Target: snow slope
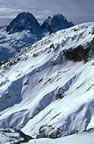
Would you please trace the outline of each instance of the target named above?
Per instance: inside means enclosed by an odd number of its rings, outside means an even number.
[[[88,23],[86,24],[78,25],[68,29],[59,31],[49,36],[48,34],[39,41],[30,47],[25,48],[16,56],[0,66],[0,128],[15,128],[20,129],[26,134],[34,138],[55,138],[61,137],[73,134],[91,130],[94,126],[94,77],[93,79],[94,71],[94,60],[93,56],[94,48],[94,23]],[[72,138],[75,143],[79,142],[79,137],[83,137],[82,138],[84,142],[84,134],[76,134],[78,135],[69,136],[69,138],[66,137],[61,139],[56,140],[52,143],[60,142],[61,144],[65,139],[65,144],[71,142]],[[87,141],[89,140],[89,144],[93,144],[90,138],[94,135],[93,131],[92,133],[86,133]],[[45,139],[41,139],[37,141],[41,143],[47,140]],[[77,57],[75,60],[75,55]],[[51,143],[49,139],[48,142]],[[79,48],[79,52],[77,51]]]
[[[29,141],[30,137],[27,136],[20,132],[16,130],[11,129],[7,129],[5,130],[1,129],[0,132],[0,143],[3,144],[24,144],[22,143],[29,144],[47,144],[45,143],[50,144],[63,144],[61,143],[66,144],[92,144],[94,143],[93,138],[94,140],[94,132],[85,132],[77,134],[75,134],[68,136],[56,139],[43,138],[39,139],[34,139],[30,140]]]
[[[50,144],[94,144],[94,139],[93,141],[94,137],[94,132],[92,133],[91,131],[90,133],[86,132],[86,133],[75,134],[70,136],[65,137],[56,139],[52,140],[54,139],[46,139],[32,140],[29,142],[27,143],[30,144],[47,144],[45,143]]]

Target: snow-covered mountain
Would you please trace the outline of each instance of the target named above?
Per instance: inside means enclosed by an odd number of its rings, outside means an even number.
[[[0,30],[0,61],[3,61],[8,59],[18,54],[20,50],[24,47],[30,46],[36,42],[42,39],[42,37],[48,33],[48,30],[46,26],[46,30],[42,25],[40,25],[35,17],[30,13],[22,12],[6,27],[1,27]],[[55,29],[59,30],[62,29],[67,28],[66,25],[66,21],[64,25],[64,19],[62,19],[63,16],[61,14],[61,18],[59,15],[57,15],[58,18],[54,20],[54,23]],[[73,26],[72,25],[71,26],[69,22],[69,27]],[[55,27],[55,23],[56,21],[56,25]],[[60,26],[62,25],[63,27]],[[59,22],[58,20],[59,18]]]
[[[19,137],[19,141],[28,139],[27,143],[33,143],[40,144],[45,143],[49,144],[51,143],[55,144],[60,143],[69,144],[93,144],[94,130],[94,72],[94,23],[87,23],[85,24],[77,25],[71,28],[65,30],[61,30],[55,33],[45,35],[42,39],[34,44],[30,47],[23,48],[21,52],[16,56],[10,59],[6,62],[0,65],[0,128],[2,128],[0,132],[1,137],[6,136],[1,140],[2,144],[6,137],[6,141],[11,141],[10,135],[14,137],[13,141],[16,141],[17,137]],[[10,130],[13,128],[19,129],[26,135],[26,139],[18,132],[20,131]],[[9,132],[2,130],[8,128],[9,128]],[[50,138],[48,139],[38,139],[40,138]],[[33,138],[36,140],[29,140]],[[17,136],[15,139],[15,134]],[[51,138],[56,140],[49,139]],[[27,137],[28,135],[29,139]]]

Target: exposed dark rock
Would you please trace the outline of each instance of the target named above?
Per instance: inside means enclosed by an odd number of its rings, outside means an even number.
[[[87,48],[84,48],[84,46],[80,45],[79,46],[73,49],[71,48],[67,50],[65,50],[63,51],[63,55],[69,60],[78,61],[82,61],[82,60],[86,62],[88,60],[91,48],[90,44]]]
[[[37,57],[38,55],[39,54],[35,53],[34,52],[33,57]]]
[[[7,25],[6,32],[8,32],[10,34],[17,32],[20,32],[24,30],[30,30],[31,33],[37,33],[40,29],[41,34],[43,31],[43,30],[47,30],[45,31],[50,33],[48,34],[50,34],[59,30],[68,28],[73,26],[73,23],[72,22],[68,22],[66,18],[61,14],[54,15],[52,19],[49,15],[48,19],[45,20],[41,26],[40,25],[37,20],[32,14],[28,12],[26,13],[27,12],[23,12],[19,14],[18,15],[8,26]]]
[[[7,60],[3,60],[5,61],[0,61],[0,66],[1,66],[9,61]]]
[[[52,47],[54,50],[55,47],[56,46],[52,43],[49,48],[51,49]]]
[[[30,30],[33,34],[33,32],[38,31],[38,30],[40,27],[40,25],[36,19],[32,14],[27,12],[28,13],[25,12],[20,13],[7,27],[6,30],[8,33],[12,33],[21,31],[26,30]]]
[[[20,130],[15,130],[21,135],[19,136],[23,138],[23,140],[21,140],[15,143],[16,144],[24,143],[30,141],[28,140],[34,139],[32,137],[25,134]]]
[[[68,22],[66,18],[61,14],[56,14],[58,15],[54,15],[52,19],[49,15],[48,19],[46,19],[42,25],[43,28],[49,32],[49,34],[50,34],[59,30],[68,28],[73,26],[73,23],[72,22]]]
[[[8,129],[0,129],[0,133],[3,137],[3,139],[5,138],[9,139],[6,141],[11,144],[20,144],[28,142],[28,141],[33,139],[33,138],[25,134],[20,130],[10,128]]]
[[[36,138],[48,138],[55,139],[61,137],[62,133],[61,129],[60,128],[56,128],[51,125],[46,126],[48,125],[44,125],[40,127],[39,132],[39,133]],[[46,129],[47,127],[47,131]]]
[[[62,96],[62,94],[58,93],[57,93],[55,97],[56,97],[56,100],[61,99],[65,96]]]

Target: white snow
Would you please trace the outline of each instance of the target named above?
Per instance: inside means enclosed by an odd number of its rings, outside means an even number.
[[[65,137],[56,139],[44,139],[46,138],[42,139],[32,140],[29,142],[27,143],[30,144],[47,144],[45,143],[50,144],[93,144],[94,142],[93,138],[94,140],[94,132],[89,133],[87,132],[85,133],[76,134],[69,136]]]
[[[94,23],[88,23],[86,24],[78,25],[72,28],[60,31],[49,36],[48,34],[39,41],[30,47],[24,48],[20,54],[14,58],[10,59],[10,61],[1,66],[0,71],[0,128],[20,128],[24,133],[33,137],[61,137],[61,138],[54,140],[46,139],[34,140],[29,143],[43,143],[47,144],[54,143],[61,143],[68,144],[66,143],[75,144],[84,144],[81,142],[93,144],[94,132],[88,132],[84,134],[80,132],[94,128],[94,74],[94,60],[93,58],[86,63],[83,62],[85,61],[75,62],[66,59],[63,55],[63,51],[71,48],[75,49],[78,45],[84,45],[87,49],[86,44],[90,43],[94,38]],[[79,133],[81,134],[75,134],[71,136],[63,137],[64,136],[69,135],[73,133]],[[17,57],[19,59],[17,62]],[[59,92],[61,94],[58,96]],[[92,49],[93,52],[93,46]]]

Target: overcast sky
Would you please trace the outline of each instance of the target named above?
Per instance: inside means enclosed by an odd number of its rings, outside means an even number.
[[[30,12],[36,16],[41,23],[47,16],[52,15],[58,13],[62,13],[68,20],[74,22],[72,23],[77,24],[85,22],[93,22],[94,20],[94,0],[0,0],[0,26],[3,25],[7,25],[19,12],[26,11]]]

